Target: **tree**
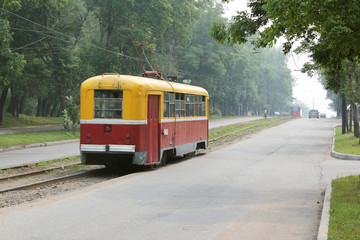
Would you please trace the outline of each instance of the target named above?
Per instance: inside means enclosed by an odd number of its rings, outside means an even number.
[[[0,102],[0,126],[3,122],[3,113],[6,99],[8,92],[9,87],[11,80],[18,77],[22,74],[22,70],[25,64],[25,62],[22,55],[13,52],[10,47],[10,44],[12,40],[12,36],[11,36],[9,23],[6,18],[6,14],[0,14],[0,87],[1,91]]]
[[[21,8],[16,11],[9,11],[10,15],[11,26],[14,32],[14,40],[11,44],[14,49],[24,55],[29,65],[25,70],[22,79],[13,79],[13,84],[11,84],[11,91],[10,112],[17,115],[23,107],[26,96],[31,96],[37,98],[37,116],[48,116],[52,112],[58,116],[65,107],[65,96],[73,93],[73,89],[79,87],[79,74],[77,74],[79,65],[79,60],[76,53],[77,49],[77,45],[83,22],[82,14],[83,12],[80,2],[76,0],[61,0],[49,1],[25,0],[21,2]]]
[[[221,23],[213,24],[212,33],[213,38],[222,43],[226,41],[232,44],[237,43],[244,43],[249,41],[257,47],[261,47],[272,46],[280,37],[284,37],[286,41],[283,45],[283,49],[284,53],[288,53],[296,41],[302,42],[301,49],[309,51],[315,64],[308,64],[306,70],[310,71],[315,68],[326,67],[334,73],[338,73],[341,70],[343,61],[347,60],[352,61],[360,55],[360,48],[358,27],[360,24],[360,6],[357,0],[342,1],[340,0],[326,0],[322,1],[312,0],[307,1],[287,0],[250,0],[248,4],[252,12],[242,11],[233,18],[233,22],[228,25]],[[253,39],[249,38],[259,31],[259,35]],[[221,0],[228,3],[231,0]]]
[[[210,92],[210,105],[221,110],[222,115],[246,114],[250,113],[255,114],[262,114],[265,108],[275,111],[288,111],[288,107],[291,101],[292,89],[292,84],[293,80],[286,66],[286,58],[280,51],[267,48],[254,53],[250,44],[230,46],[226,44],[222,45],[217,44],[210,36],[209,29],[213,21],[218,21],[226,22],[226,19],[221,16],[223,9],[222,5],[218,4],[216,5],[208,5],[201,14],[199,21],[196,22],[193,28],[191,43],[184,49],[182,56],[177,56],[178,60],[177,68],[182,70],[178,72],[182,79],[191,78],[194,84],[205,87]]]

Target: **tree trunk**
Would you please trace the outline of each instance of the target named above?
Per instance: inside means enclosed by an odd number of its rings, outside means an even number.
[[[360,85],[358,73],[357,70],[358,72],[357,64],[355,63],[353,63],[353,73],[355,77],[354,77],[356,85],[356,89],[359,96],[360,98]],[[356,115],[354,112],[354,117],[355,117],[355,114],[357,118],[358,116],[357,112]],[[356,121],[357,124],[359,124],[358,118]],[[360,137],[359,139],[359,145],[360,143]],[[354,124],[355,126],[355,119],[354,120]],[[354,131],[355,131],[355,127],[354,126]],[[358,132],[358,136],[360,135]],[[360,131],[360,129],[357,130]]]
[[[11,99],[10,97],[10,102],[7,108],[7,112],[11,114],[13,116],[15,116],[16,100],[14,92],[13,94],[13,89],[10,85],[9,89],[10,87]]]
[[[359,133],[360,129],[359,124],[358,113],[357,108],[355,102],[354,105],[353,112],[354,128],[354,136],[358,138],[360,137],[360,131]]]
[[[60,88],[60,92],[61,104],[61,108],[60,112],[62,112],[65,108],[66,110],[66,104],[64,91],[62,86],[58,87]]]
[[[351,104],[351,112],[349,113],[353,113],[354,127],[354,136],[357,138],[359,138],[359,123],[357,111],[357,107],[355,103],[354,90],[353,81],[350,73],[349,75],[350,79],[350,84]],[[350,115],[350,124],[352,120]],[[351,129],[351,124],[350,127]]]
[[[51,108],[51,103],[48,101],[47,101],[45,110],[45,114],[48,118],[50,116]]]
[[[54,104],[53,104],[50,115],[51,117],[55,117],[56,116],[56,112],[58,108],[58,104],[56,103]]]
[[[24,91],[24,93],[22,97],[21,98],[19,106],[19,114],[23,114],[24,112],[26,99],[27,95],[27,91]]]
[[[1,91],[0,104],[0,125],[3,125],[3,113],[6,100],[6,99],[8,92],[9,87],[8,86],[6,87]]]
[[[344,134],[347,132],[345,131],[346,125],[346,100],[345,95],[346,94],[342,93],[342,134]]]
[[[43,102],[39,96],[38,98],[38,103],[36,116],[38,117],[42,117],[42,108],[43,110],[42,104]]]
[[[352,132],[352,128],[353,114],[353,107],[351,106],[349,113],[350,114],[349,117],[349,132]]]

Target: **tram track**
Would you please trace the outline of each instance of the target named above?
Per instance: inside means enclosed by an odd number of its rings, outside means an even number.
[[[68,175],[44,180],[31,183],[17,186],[3,189],[0,189],[0,193],[2,193],[20,190],[24,190],[43,186],[51,184],[56,183],[62,182],[75,179],[82,177],[99,172],[103,172],[105,169],[97,169],[93,170],[85,171]],[[22,177],[26,176],[30,176],[41,172],[43,171],[38,171],[40,172],[27,174],[22,175]],[[4,180],[2,179],[0,179],[0,180]]]
[[[50,169],[37,171],[36,173],[32,173],[18,174],[11,177],[13,178],[3,178],[0,182],[0,208],[3,208],[21,204],[23,203],[36,201],[40,199],[55,195],[61,194],[66,192],[75,190],[109,180],[131,174],[137,170],[131,169],[124,169],[115,171],[111,171],[101,166],[95,166],[95,169],[85,170],[81,169],[71,170],[67,173],[61,172],[62,176],[58,176],[57,168],[52,168],[49,174],[44,172]]]
[[[17,173],[6,176],[0,177],[0,183],[6,181],[7,181],[18,178],[28,177],[37,175],[44,174],[47,172],[63,169],[66,167],[78,166],[82,164],[80,163],[71,163],[73,164],[64,165],[56,167],[51,167],[43,169],[31,171],[23,173]],[[16,167],[19,168],[21,167]]]

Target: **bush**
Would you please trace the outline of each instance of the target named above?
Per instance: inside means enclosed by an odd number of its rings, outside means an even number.
[[[69,129],[76,128],[80,123],[80,109],[78,104],[77,106],[74,102],[72,97],[70,96],[69,98],[67,95],[66,100],[66,104],[67,108],[66,109],[62,111],[63,117],[63,125],[65,129]]]

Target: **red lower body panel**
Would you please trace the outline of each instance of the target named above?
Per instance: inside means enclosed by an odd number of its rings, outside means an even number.
[[[159,162],[164,151],[172,150],[177,155],[183,154],[195,151],[199,142],[203,148],[207,148],[208,132],[208,121],[204,120],[188,121],[180,120],[160,124],[160,129],[158,138],[159,144],[159,159],[152,159],[150,163],[147,156],[149,153],[149,142],[149,129],[147,124],[136,125],[118,124],[81,124],[80,129],[80,148],[83,162],[91,164],[106,164],[107,159],[112,159],[112,161],[121,161],[126,158],[134,164],[154,164]],[[157,139],[153,137],[150,139]]]

